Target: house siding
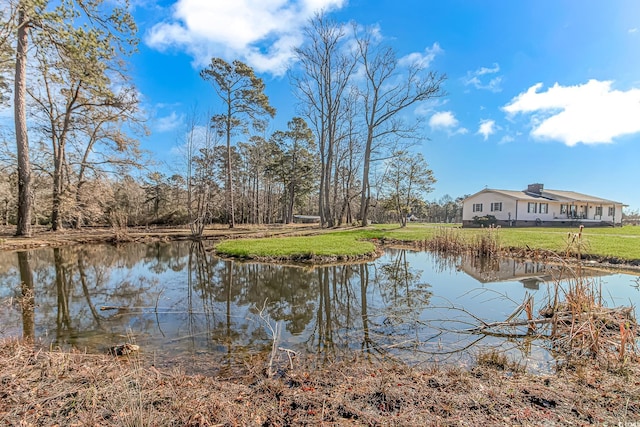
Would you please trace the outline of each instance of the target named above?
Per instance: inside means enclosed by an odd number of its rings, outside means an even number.
[[[543,192],[539,195],[527,193],[485,189],[469,197],[463,201],[463,213],[462,218],[464,227],[480,227],[474,217],[480,217],[492,215],[496,218],[496,225],[520,227],[541,226],[574,226],[578,225],[593,226],[602,226],[621,225],[621,220],[623,204],[614,202],[600,201],[550,200],[554,195]],[[491,206],[495,203],[502,203],[502,209],[498,211],[492,211]],[[474,211],[474,205],[482,205],[482,212]],[[561,213],[561,205],[567,205],[567,213]],[[546,211],[540,207],[545,205],[547,206]],[[529,212],[529,203],[532,203],[532,208]],[[614,214],[610,216],[612,210]]]

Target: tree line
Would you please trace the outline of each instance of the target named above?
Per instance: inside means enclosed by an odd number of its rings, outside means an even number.
[[[169,172],[153,165],[152,158],[138,148],[140,139],[148,136],[144,114],[127,66],[127,59],[136,52],[137,29],[126,0],[11,0],[0,11],[0,92],[4,103],[13,102],[14,127],[2,127],[0,205],[3,223],[16,225],[16,235],[30,236],[33,224],[49,225],[52,230],[93,225],[189,224],[195,236],[201,234],[208,223],[257,224],[294,221],[294,215],[317,216],[324,227],[396,220],[405,225],[409,218],[435,218],[446,223],[458,217],[452,207],[442,216],[426,198],[436,180],[424,157],[412,147],[425,139],[420,118],[412,113],[419,104],[444,96],[445,75],[429,69],[425,60],[402,58],[380,38],[375,29],[335,22],[319,12],[304,29],[305,40],[295,51],[297,62],[288,75],[298,102],[297,116],[289,119],[286,128],[266,133],[276,111],[265,92],[265,83],[246,63],[215,58],[199,74],[211,85],[212,111],[192,111],[188,118],[181,146],[181,167]]]

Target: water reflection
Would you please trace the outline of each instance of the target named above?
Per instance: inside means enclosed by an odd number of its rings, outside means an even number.
[[[449,360],[454,357],[457,363],[465,363],[479,345],[496,347],[516,353],[518,358],[548,361],[550,357],[536,342],[536,335],[526,330],[505,334],[472,334],[465,332],[480,321],[503,321],[524,298],[534,297],[539,305],[547,293],[545,285],[557,272],[557,268],[538,263],[518,263],[512,260],[486,260],[438,257],[430,253],[388,249],[383,257],[373,262],[312,268],[236,262],[216,258],[202,242],[78,246],[0,254],[0,304],[7,308],[0,311],[0,336],[19,336],[39,340],[48,345],[79,348],[97,352],[128,339],[134,339],[147,352],[154,352],[159,359],[206,357],[231,366],[249,355],[270,351],[273,337],[259,311],[263,306],[268,319],[282,326],[278,346],[334,359],[356,350],[370,357],[392,357],[415,363],[431,360]],[[620,304],[634,292],[634,277],[593,272],[605,284],[614,304]]]
[[[35,322],[34,315],[35,303],[34,299],[35,295],[33,281],[33,277],[30,262],[30,254],[26,252],[20,252],[18,255],[18,262],[20,274],[21,287],[21,296],[20,301],[22,316],[22,322],[23,338],[27,340],[33,340],[35,336]]]
[[[531,260],[523,261],[507,258],[463,257],[458,259],[458,268],[477,280],[482,283],[489,283],[519,281],[526,289],[538,290],[540,286],[554,281],[559,278],[562,274],[566,275],[570,273],[566,268],[560,265]],[[611,272],[594,269],[583,269],[581,274],[585,277],[599,277],[611,275]]]

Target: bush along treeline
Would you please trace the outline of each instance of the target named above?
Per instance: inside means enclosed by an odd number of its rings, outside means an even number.
[[[71,191],[72,187],[65,186],[60,202],[59,215],[61,228],[76,228],[96,226],[122,227],[155,225],[174,226],[229,224],[228,212],[225,208],[224,162],[221,157],[217,161],[205,158],[208,154],[201,154],[193,168],[193,176],[189,183],[186,176],[178,173],[169,175],[156,171],[142,176],[127,174],[120,176],[94,176],[84,179],[80,196]],[[294,214],[317,218],[318,194],[316,179],[305,180],[295,191],[292,202],[291,190],[287,186],[281,175],[273,175],[259,165],[251,164],[251,160],[265,161],[264,156],[244,157],[249,147],[243,146],[242,155],[233,150],[238,165],[235,189],[235,221],[239,224],[267,224],[295,222]],[[411,205],[409,221],[448,223],[460,222],[461,205],[435,200],[431,202],[417,201]],[[32,225],[51,227],[52,179],[49,174],[38,172],[33,174],[34,202],[32,209]],[[17,198],[16,171],[10,169],[0,170],[0,225],[16,226]],[[370,209],[371,218],[378,223],[399,222],[398,216],[393,210],[393,200],[378,199]],[[358,200],[353,200],[340,224],[359,224],[354,215],[359,207]],[[200,162],[210,162],[214,164],[203,167]],[[347,222],[347,212],[351,211],[351,222]],[[312,162],[307,166],[311,172],[315,167]],[[257,147],[250,147],[256,153]],[[196,211],[200,216],[194,218]],[[283,164],[277,164],[279,170]]]

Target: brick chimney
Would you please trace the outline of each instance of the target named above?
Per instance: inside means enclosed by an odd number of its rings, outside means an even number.
[[[526,192],[541,195],[544,185],[540,183],[535,183],[533,184],[529,184],[527,189]]]

